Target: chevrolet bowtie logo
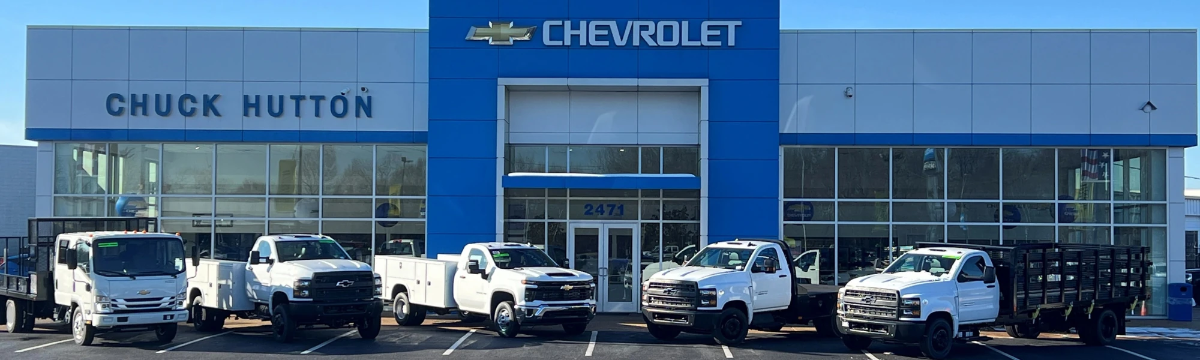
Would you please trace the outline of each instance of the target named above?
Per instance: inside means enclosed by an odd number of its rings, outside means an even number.
[[[530,40],[536,30],[536,26],[524,27],[513,27],[513,22],[489,22],[489,27],[480,27],[472,26],[466,38],[468,40],[474,40],[476,41],[487,40],[490,45],[512,45],[514,40]]]

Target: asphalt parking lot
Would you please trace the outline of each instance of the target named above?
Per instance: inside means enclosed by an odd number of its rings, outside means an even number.
[[[639,315],[606,315],[597,318],[585,333],[568,337],[557,327],[534,328],[514,339],[499,338],[480,324],[464,324],[454,320],[431,317],[423,326],[400,328],[390,318],[385,318],[383,331],[375,341],[361,340],[353,329],[315,329],[302,332],[292,344],[281,344],[271,340],[267,324],[255,321],[229,321],[225,330],[217,333],[195,332],[190,325],[182,326],[175,342],[165,345],[156,344],[153,333],[121,333],[100,335],[92,347],[76,346],[65,328],[45,323],[29,334],[0,333],[0,353],[7,359],[90,358],[133,359],[170,358],[247,359],[316,356],[354,356],[358,358],[380,358],[465,359],[484,357],[498,359],[538,358],[561,359],[609,358],[618,359],[721,359],[754,358],[899,360],[923,358],[917,349],[876,343],[865,353],[848,351],[837,339],[819,337],[811,327],[786,328],[780,333],[752,332],[745,344],[731,348],[716,345],[707,337],[685,334],[671,344],[657,340],[643,330]],[[1111,347],[1086,347],[1067,335],[1045,334],[1038,340],[1011,339],[1002,333],[988,333],[996,339],[985,343],[957,345],[951,358],[997,360],[1058,360],[1072,358],[1115,360],[1155,360],[1197,358],[1200,353],[1200,339],[1153,335],[1123,336]]]

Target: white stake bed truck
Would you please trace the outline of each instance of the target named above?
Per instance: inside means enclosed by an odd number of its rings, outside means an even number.
[[[30,236],[23,244],[5,244],[5,249],[19,249],[19,255],[31,261],[9,268],[16,271],[0,276],[0,303],[4,304],[4,319],[9,333],[31,332],[36,318],[46,318],[69,324],[75,344],[85,346],[92,344],[97,333],[133,331],[153,331],[160,342],[169,343],[176,337],[179,322],[187,320],[183,296],[186,287],[183,239],[174,234],[156,233],[138,229],[152,229],[155,225],[154,219],[140,218],[36,218],[29,220]],[[86,231],[59,234],[64,231]]]
[[[1041,244],[1009,246],[933,243],[919,243],[917,248],[896,259],[884,272],[855,279],[839,292],[838,323],[844,345],[853,350],[866,349],[874,340],[919,346],[923,354],[935,360],[947,358],[955,342],[990,340],[979,331],[1002,325],[1013,338],[1035,339],[1042,331],[1067,332],[1074,327],[1083,343],[1098,346],[1109,345],[1125,328],[1125,314],[1147,299],[1150,264],[1148,248],[1099,245]]]
[[[188,297],[192,324],[199,331],[220,331],[229,315],[244,319],[257,319],[271,322],[273,336],[278,341],[291,342],[299,326],[320,325],[338,328],[354,325],[363,339],[373,339],[380,333],[382,306],[379,276],[374,274],[370,265],[352,259],[334,239],[323,235],[268,235],[259,238],[251,249],[247,261],[201,260],[197,251],[193,251],[194,277],[189,281]]]
[[[489,319],[501,337],[515,337],[523,327],[551,325],[561,325],[566,333],[574,335],[584,332],[588,323],[594,318],[596,306],[594,278],[585,272],[561,268],[542,250],[528,245],[504,243],[478,243],[467,245],[460,255],[440,254],[437,259],[390,255],[375,255],[375,263],[391,298],[394,315],[400,326],[412,326],[421,324],[429,311],[444,315],[456,309],[464,320]]]
[[[779,331],[787,324],[813,324],[821,335],[834,336],[836,329],[834,321],[837,286],[808,284],[806,279],[798,279],[792,271],[796,269],[788,245],[779,240],[739,239],[709,245],[700,251],[682,267],[661,271],[643,283],[641,304],[644,320],[651,335],[662,340],[672,340],[682,332],[711,335],[720,345],[735,345],[743,342],[749,329]]]

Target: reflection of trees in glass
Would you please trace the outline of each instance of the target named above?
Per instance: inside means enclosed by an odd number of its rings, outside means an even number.
[[[999,199],[999,169],[998,158],[999,148],[957,148],[946,150],[948,159],[948,197],[954,199]]]
[[[156,193],[157,189],[153,185],[157,179],[151,178],[150,164],[157,164],[158,150],[158,145],[130,144],[110,144],[109,151],[112,155],[110,162],[113,169],[110,178],[112,183],[109,188],[113,189],[113,193],[122,194],[147,194]]]
[[[1052,200],[1054,196],[1054,161],[1055,153],[1053,149],[1003,149],[1004,180],[1004,199],[1035,200]]]
[[[426,163],[425,149],[415,146],[380,146],[377,151],[376,169],[378,176],[376,182],[377,186],[376,194],[383,196],[420,196],[425,195]]]
[[[785,198],[833,198],[835,169],[834,168],[834,148],[786,148],[784,159],[784,172]]]
[[[211,194],[213,190],[213,164],[212,159],[213,145],[164,145],[163,193],[184,194]]]
[[[322,165],[323,169],[324,195],[370,195],[373,171],[372,164],[371,146],[347,145],[335,146],[327,145],[323,147],[324,161]],[[348,161],[344,169],[339,166],[339,161]],[[348,159],[338,159],[339,152],[343,155],[348,155]]]
[[[880,149],[840,149],[838,159],[839,195],[843,198],[888,198],[889,165],[890,151],[886,148]]]

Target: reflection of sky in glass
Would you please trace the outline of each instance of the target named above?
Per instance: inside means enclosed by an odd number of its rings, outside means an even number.
[[[565,172],[587,174],[688,174],[699,175],[699,148],[694,146],[688,147],[673,146],[668,147],[604,146],[540,146],[514,145],[507,148],[505,161],[507,173],[546,173],[558,173]]]

